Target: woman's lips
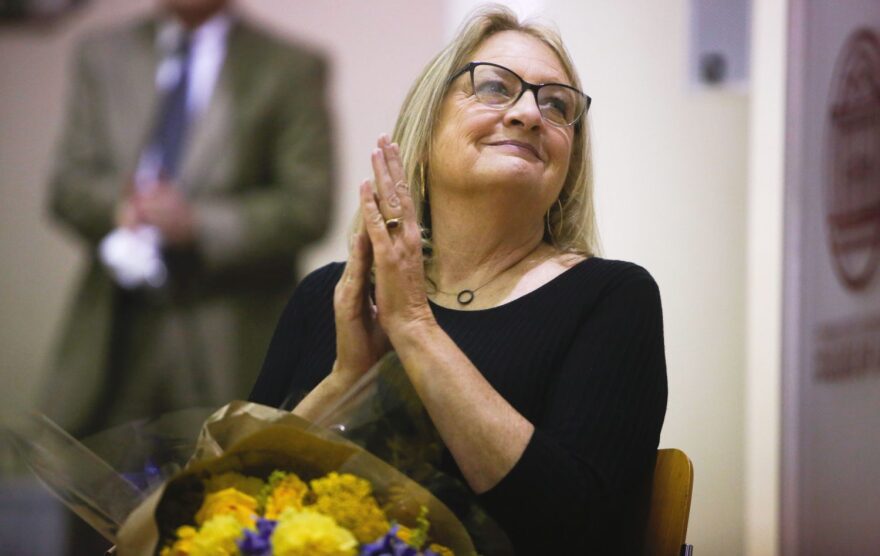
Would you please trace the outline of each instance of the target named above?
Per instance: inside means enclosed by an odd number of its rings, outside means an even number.
[[[512,140],[506,140],[502,141],[498,141],[489,143],[489,145],[494,146],[505,146],[514,147],[520,151],[525,151],[529,153],[537,159],[542,160],[536,148],[530,144],[523,142]]]

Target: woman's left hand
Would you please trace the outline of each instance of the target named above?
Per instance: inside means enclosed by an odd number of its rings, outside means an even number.
[[[496,391],[453,340],[438,326],[428,302],[425,286],[421,236],[410,191],[407,185],[398,148],[382,135],[372,156],[377,193],[368,181],[361,184],[360,197],[365,227],[372,245],[376,279],[375,298],[379,323],[397,352],[412,384],[471,488],[478,493],[485,492],[505,476],[519,459],[535,428]]]
[[[376,191],[374,192],[369,180],[365,180],[360,187],[360,201],[365,227],[371,243],[374,257],[376,282],[375,297],[379,322],[393,344],[396,337],[416,329],[419,325],[435,323],[428,303],[424,282],[424,273],[421,234],[409,186],[406,180],[398,145],[392,143],[384,133],[378,140],[378,148],[374,150],[371,157]]]

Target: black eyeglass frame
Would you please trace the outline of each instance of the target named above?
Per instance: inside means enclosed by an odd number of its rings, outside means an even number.
[[[535,84],[528,82],[512,70],[504,66],[490,62],[470,62],[461,69],[453,74],[449,81],[450,84],[464,73],[470,73],[471,86],[476,97],[476,86],[474,80],[474,71],[477,66],[492,66],[507,71],[517,78],[521,84],[521,89],[518,95],[510,103],[503,107],[497,107],[485,104],[484,105],[495,109],[502,110],[510,107],[517,103],[526,91],[531,91],[537,104],[538,94],[539,90],[546,86],[557,86],[569,89],[582,96],[585,100],[583,110],[575,117],[573,121],[567,124],[557,124],[546,118],[538,105],[539,111],[543,120],[557,127],[569,127],[577,124],[580,120],[588,111],[592,102],[592,98],[582,91],[570,85],[556,82]]]

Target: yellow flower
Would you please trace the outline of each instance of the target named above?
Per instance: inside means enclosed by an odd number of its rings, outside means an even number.
[[[429,545],[429,550],[430,550],[436,553],[440,556],[454,556],[454,553],[450,548],[434,543]]]
[[[351,531],[360,543],[368,543],[380,538],[389,530],[390,526],[386,516],[372,495],[372,485],[367,481],[350,474],[339,474],[332,472],[323,478],[311,481],[312,490],[316,496],[316,501],[312,507],[320,513],[331,516],[343,527]]]
[[[270,478],[269,487],[271,489],[266,496],[264,517],[268,519],[276,519],[286,508],[303,509],[303,500],[308,493],[308,487],[296,474],[292,473],[280,474],[274,472]]]
[[[412,538],[412,533],[411,529],[403,525],[399,525],[397,532],[395,536],[402,541],[410,545],[411,536]]]
[[[170,546],[167,546],[162,549],[160,556],[187,556],[191,554],[192,546],[192,541],[198,531],[192,526],[181,526],[176,531],[177,540]]]
[[[204,501],[195,518],[197,524],[201,525],[216,516],[224,515],[233,517],[242,526],[252,527],[255,523],[257,511],[257,500],[252,497],[233,488],[228,488],[223,490],[207,494]]]
[[[426,540],[430,524],[427,518],[428,508],[422,505],[420,514],[417,518],[418,526],[414,529],[398,523],[398,528],[396,533],[396,537],[405,543],[415,548],[420,549]],[[447,547],[436,543],[432,543],[427,548],[440,556],[454,556],[454,552]]]
[[[218,515],[206,521],[192,540],[192,546],[188,556],[237,556],[239,552],[236,541],[242,536],[243,525],[236,518],[230,515]]]
[[[246,476],[233,472],[230,472],[212,476],[205,481],[205,486],[206,492],[211,493],[221,491],[229,488],[233,488],[254,498],[258,497],[265,483],[260,478]]]
[[[358,542],[350,532],[339,526],[331,517],[308,510],[298,510],[294,508],[288,508],[281,515],[271,538],[274,556],[355,556]]]
[[[312,488],[316,495],[320,496],[324,495],[329,496],[348,494],[360,498],[366,497],[372,495],[372,487],[369,481],[347,473],[339,474],[335,472],[331,472],[321,479],[315,479],[310,482]]]

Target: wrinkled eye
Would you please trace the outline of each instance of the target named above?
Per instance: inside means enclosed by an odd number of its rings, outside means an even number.
[[[572,117],[574,110],[575,101],[572,97],[573,95],[566,89],[558,87],[543,87],[541,91],[539,106],[541,111],[544,116],[552,121],[562,123],[567,123]]]
[[[505,105],[518,95],[520,84],[519,79],[507,69],[486,65],[475,68],[473,76],[474,86],[474,93],[480,102],[490,105]]]
[[[566,116],[569,112],[568,104],[564,99],[558,98],[550,98],[542,100],[542,108],[553,111],[558,114],[562,116]]]
[[[485,80],[476,84],[476,89],[475,93],[478,95],[492,96],[502,98],[507,98],[511,97],[507,84],[500,80],[497,79],[493,80]]]

